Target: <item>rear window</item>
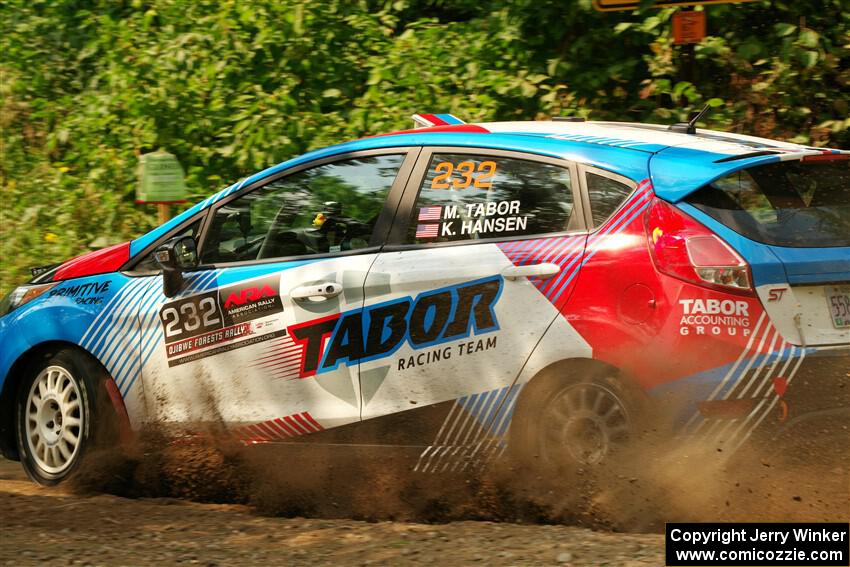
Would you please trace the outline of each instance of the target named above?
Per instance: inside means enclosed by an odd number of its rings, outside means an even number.
[[[593,221],[595,227],[601,226],[619,207],[626,199],[632,191],[631,187],[607,177],[592,173],[588,173],[586,177],[589,197],[591,206]]]
[[[850,159],[836,160],[824,161],[788,161],[754,167],[725,176],[698,190],[685,200],[743,236],[766,244],[789,247],[831,247],[850,246]]]

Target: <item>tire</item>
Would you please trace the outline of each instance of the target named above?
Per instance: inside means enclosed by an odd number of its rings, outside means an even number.
[[[607,368],[583,368],[581,376],[554,376],[540,377],[544,381],[532,390],[527,398],[521,402],[519,415],[511,432],[511,446],[515,447],[513,456],[540,473],[562,475],[580,470],[591,473],[611,463],[622,451],[636,442],[643,432],[645,417],[645,404],[642,392],[624,381],[615,370]]]
[[[111,420],[104,385],[104,379],[110,379],[103,368],[83,352],[70,348],[53,352],[31,363],[19,387],[16,402],[16,437],[22,465],[29,477],[41,485],[55,485],[71,476],[97,441],[106,440],[107,422]]]

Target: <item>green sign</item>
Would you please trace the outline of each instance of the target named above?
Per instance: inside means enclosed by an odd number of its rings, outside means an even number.
[[[136,203],[178,203],[186,201],[187,195],[184,178],[184,172],[180,164],[174,155],[163,151],[152,152],[139,157],[138,182],[136,197]]]

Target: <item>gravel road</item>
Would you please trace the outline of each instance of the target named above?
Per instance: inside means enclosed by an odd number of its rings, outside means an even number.
[[[546,506],[539,506],[540,489],[509,476],[512,488],[500,492],[498,476],[475,483],[441,477],[405,479],[389,462],[354,453],[341,465],[292,450],[267,458],[258,453],[231,454],[214,447],[172,445],[129,458],[108,452],[76,476],[83,479],[54,488],[39,487],[26,479],[18,463],[0,460],[0,565],[180,565],[537,565],[638,567],[663,565],[663,522],[668,521],[850,521],[850,437],[843,435],[812,453],[829,459],[815,459],[801,450],[786,449],[752,459],[748,467],[738,463],[716,464],[687,452],[676,459],[643,463],[633,478],[610,466],[613,481],[602,494],[584,502],[593,512],[580,515],[565,495],[577,492],[575,484],[547,494]],[[643,533],[621,533],[625,526],[637,526]],[[805,436],[807,447],[813,447],[818,435]]]
[[[526,525],[473,521],[438,524],[260,517],[243,505],[201,504],[168,498],[130,499],[106,495],[82,497],[61,488],[39,488],[24,478],[17,463],[0,463],[0,565],[136,565],[154,563],[161,565],[450,565],[537,565],[638,567],[663,565],[663,537],[655,534],[613,534],[560,525]]]

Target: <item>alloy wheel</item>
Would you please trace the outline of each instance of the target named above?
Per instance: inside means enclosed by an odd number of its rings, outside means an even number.
[[[47,473],[53,475],[62,473],[71,465],[80,449],[83,429],[83,414],[80,387],[77,381],[66,368],[59,366],[48,366],[35,378],[28,395],[26,405],[25,424],[26,442],[33,460],[37,466]]]
[[[564,452],[574,461],[583,465],[591,465],[600,463],[618,446],[627,443],[631,428],[631,419],[622,401],[611,389],[597,383],[582,383],[570,386],[557,393],[544,410],[543,423],[542,456],[546,461],[553,463],[563,460]]]

